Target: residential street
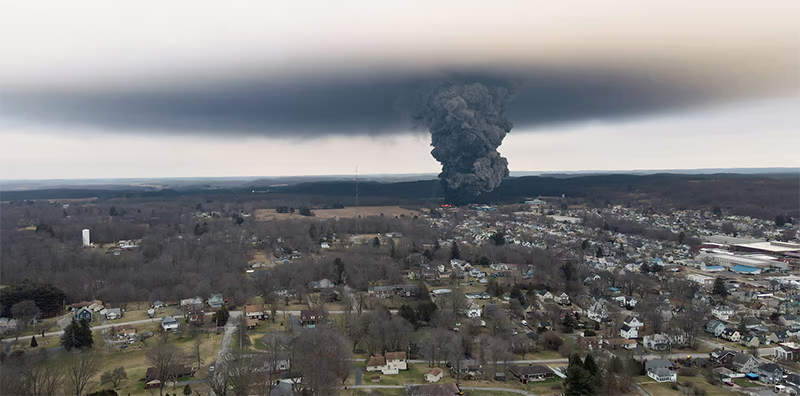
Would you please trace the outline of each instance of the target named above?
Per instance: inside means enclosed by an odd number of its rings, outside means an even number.
[[[146,323],[159,322],[161,319],[161,317],[157,317],[155,318],[151,318],[132,321],[124,322],[116,322],[108,324],[95,326],[92,327],[92,330],[101,330],[110,328],[116,326],[126,325],[128,324],[132,325]],[[52,336],[59,336],[63,334],[63,329],[62,331],[50,332],[45,333],[45,337]],[[27,335],[29,336],[20,336],[18,340],[26,340],[31,338],[33,336]],[[8,338],[2,340],[3,342],[12,341],[16,338]],[[182,315],[171,315],[176,319],[182,317]]]
[[[521,390],[506,388],[480,387],[460,387],[461,389],[466,390],[483,391],[516,393],[521,395],[532,396],[538,396]],[[405,386],[397,385],[358,385],[354,386],[349,386],[348,389],[403,389]]]

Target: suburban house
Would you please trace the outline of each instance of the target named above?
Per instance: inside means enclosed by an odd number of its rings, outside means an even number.
[[[630,315],[629,315],[624,318],[623,323],[623,324],[635,329],[638,330],[643,327],[644,327],[644,322],[639,319],[638,317]]]
[[[564,292],[561,293],[561,294],[555,297],[554,296],[554,300],[557,304],[564,305],[568,305],[570,304],[570,300],[568,295]]]
[[[122,312],[120,308],[109,308],[111,309],[107,309],[105,315],[107,320],[113,320],[118,319],[122,317]]]
[[[738,353],[732,358],[731,363],[732,369],[740,373],[749,373],[754,371],[759,364],[759,360],[752,355],[745,353]]]
[[[285,350],[281,350],[276,356],[274,363],[275,367],[272,367],[273,363],[271,359],[266,359],[265,364],[266,369],[272,372],[282,372],[290,370],[290,353]]]
[[[157,300],[152,303],[152,307],[155,309],[160,309],[164,307],[164,302],[159,300]]]
[[[760,318],[752,317],[751,317],[749,318],[744,319],[744,327],[749,330],[751,330],[764,325]]]
[[[335,284],[333,282],[326,278],[323,279],[319,281],[312,281],[309,283],[309,287],[314,291],[318,291],[322,289],[326,289],[335,287]]]
[[[119,338],[130,338],[136,334],[136,328],[131,325],[127,324],[125,325],[117,326],[113,326],[112,331],[115,336]]]
[[[103,309],[102,301],[98,300],[93,300],[91,301],[84,301],[76,303],[70,305],[72,311],[77,311],[81,308],[86,308],[92,312],[98,312]]]
[[[262,305],[245,305],[244,309],[246,318],[249,319],[256,319],[261,320],[265,319],[267,315],[265,315],[264,310]]]
[[[737,342],[741,339],[741,335],[739,331],[735,329],[726,329],[721,333],[721,338],[728,340],[728,341]]]
[[[647,376],[658,382],[677,382],[677,376],[676,372],[662,367],[647,369]]]
[[[402,351],[400,352],[388,352],[383,355],[377,355],[369,357],[366,362],[365,369],[369,372],[381,371],[383,375],[398,374],[400,370],[408,370],[406,352]]]
[[[437,382],[442,379],[443,375],[443,371],[440,367],[436,367],[426,374],[425,375],[425,380],[428,382]]]
[[[470,318],[477,318],[481,316],[482,314],[482,308],[473,302],[469,306],[466,310],[466,316]]]
[[[753,346],[754,347],[758,347],[760,344],[760,340],[758,336],[754,334],[750,333],[746,334],[740,338],[740,343],[745,346],[749,347]]]
[[[644,336],[643,341],[645,348],[650,349],[656,351],[665,351],[669,349],[671,343],[668,337],[660,334],[653,335],[648,335]]]
[[[300,314],[300,322],[302,326],[306,326],[310,328],[315,328],[316,324],[321,323],[324,319],[324,313],[314,310],[302,310]]]
[[[775,348],[774,352],[774,356],[779,360],[792,361],[796,361],[800,360],[800,345],[796,344],[792,342],[780,343],[779,346]]]
[[[709,357],[712,362],[716,364],[726,365],[730,365],[730,363],[733,357],[738,351],[718,348],[713,351],[709,353]]]
[[[707,323],[704,330],[708,333],[714,334],[715,337],[720,337],[723,332],[726,328],[726,324],[716,319],[712,319]]]
[[[790,314],[783,314],[779,319],[780,324],[787,327],[792,325],[799,324],[800,324],[800,318],[798,318],[798,316]]]
[[[627,325],[624,325],[620,328],[619,333],[620,337],[628,339],[633,339],[638,338],[638,330],[635,328],[631,327]]]
[[[658,382],[677,382],[677,376],[674,370],[674,367],[670,361],[666,359],[655,359],[645,362],[645,368],[647,376]]]
[[[655,359],[653,360],[649,360],[645,362],[645,370],[648,372],[659,368],[663,368],[672,371],[675,369],[674,365],[667,359]]]
[[[203,324],[205,321],[205,312],[202,310],[194,310],[196,311],[191,311],[187,312],[186,316],[186,320],[188,323],[199,324]]]
[[[546,366],[540,365],[532,365],[526,366],[512,365],[510,368],[511,373],[523,383],[535,381],[543,381],[549,379],[554,378],[554,372]]]
[[[169,331],[178,329],[179,326],[178,321],[171,316],[163,316],[161,322],[161,326],[164,331]]]
[[[213,309],[217,309],[221,308],[224,304],[225,302],[222,294],[212,294],[207,301],[209,306]]]
[[[601,299],[596,301],[590,306],[588,310],[587,315],[591,320],[598,322],[602,321],[608,318],[608,314],[607,310],[605,306],[605,301]]]
[[[768,364],[763,364],[758,367],[756,372],[759,376],[759,381],[767,383],[775,383],[779,382],[783,379],[784,371],[778,364],[772,363],[766,363]]]
[[[203,299],[199,297],[193,297],[195,298],[184,299],[180,301],[180,308],[183,310],[198,309],[202,307],[203,305]]]
[[[718,319],[722,321],[728,321],[735,314],[734,310],[730,306],[724,305],[716,305],[712,310],[712,315]]]
[[[605,340],[605,343],[612,349],[616,349],[621,347],[627,349],[631,350],[632,349],[636,349],[638,345],[637,341],[634,339],[627,339],[617,337],[619,338],[614,338]]]
[[[176,365],[169,368],[169,373],[168,377],[173,378],[176,380],[182,378],[193,377],[195,373],[195,367],[179,366]],[[145,378],[145,388],[148,389],[160,388],[162,383],[157,379],[158,375],[157,369],[153,367],[148,367]]]
[[[602,345],[602,341],[597,336],[593,336],[585,337],[578,337],[577,343],[578,347],[583,350],[595,350],[600,349]]]
[[[554,298],[552,294],[548,291],[544,290],[540,291],[538,291],[537,294],[538,294],[540,299],[544,301],[552,300]]]
[[[77,320],[91,322],[92,320],[92,315],[93,317],[92,311],[85,307],[81,308],[74,312],[76,313],[74,315]]]
[[[2,317],[1,319],[0,317],[0,332],[5,331],[11,330],[15,330],[17,327],[17,323],[16,319],[10,319],[6,317]]]

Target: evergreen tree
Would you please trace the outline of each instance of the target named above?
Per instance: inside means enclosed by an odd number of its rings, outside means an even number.
[[[580,357],[577,353],[570,356],[569,363],[566,373],[566,378],[564,381],[564,385],[566,389],[564,396],[591,396],[596,394],[597,389],[591,374],[586,370]]]
[[[577,321],[574,316],[575,315],[570,314],[566,314],[562,325],[563,327],[563,331],[568,334],[573,332],[574,330],[578,325]]]
[[[407,304],[402,304],[399,309],[399,315],[410,323],[417,329],[419,324],[418,321],[417,315],[412,306]]]
[[[583,366],[586,371],[591,375],[597,379],[595,380],[600,380],[597,377],[599,373],[599,368],[596,363],[592,355],[588,354],[584,360]]]
[[[34,348],[38,346],[38,342],[36,340],[35,336],[32,336],[31,340],[30,347]]]
[[[374,238],[372,242],[372,246],[375,247],[379,247],[380,245],[380,241],[378,237],[374,237]]]
[[[344,281],[344,271],[345,271],[343,262],[339,257],[335,258],[333,264],[335,268],[336,279],[336,283],[341,285]]]
[[[775,224],[777,227],[781,227],[785,225],[786,224],[786,220],[783,215],[780,214],[776,216],[775,220]]]
[[[491,238],[493,242],[496,246],[501,246],[505,244],[506,243],[505,238],[505,236],[503,232],[497,232],[491,236]]]
[[[192,393],[191,387],[188,383],[184,388],[183,390],[183,394],[186,396],[190,396]]]
[[[460,259],[461,257],[460,253],[460,249],[457,243],[454,240],[451,245],[451,259]]]
[[[212,320],[216,322],[218,327],[219,326],[224,326],[226,325],[230,315],[229,311],[227,307],[228,306],[223,305],[212,317]]]
[[[75,318],[73,318],[71,323],[65,328],[61,338],[61,344],[68,352],[74,348],[82,349],[85,348],[92,348],[94,341],[90,325],[87,321],[83,320],[79,321]]]
[[[727,296],[728,293],[723,279],[721,277],[717,277],[714,282],[712,290],[712,294],[719,297],[723,299]]]

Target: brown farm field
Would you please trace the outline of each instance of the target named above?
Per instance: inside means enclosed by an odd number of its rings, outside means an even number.
[[[341,209],[311,209],[315,216],[309,217],[302,216],[296,213],[276,213],[274,209],[257,209],[255,212],[256,219],[260,221],[287,219],[293,218],[298,219],[311,219],[315,218],[328,219],[339,217],[342,218],[355,218],[358,214],[364,217],[371,216],[379,216],[382,214],[387,217],[393,217],[402,215],[409,216],[420,215],[421,213],[417,211],[402,208],[398,206],[363,206],[358,208],[354,207],[349,207]]]

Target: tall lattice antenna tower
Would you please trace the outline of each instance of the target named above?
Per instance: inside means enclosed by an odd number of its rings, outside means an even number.
[[[359,210],[360,204],[359,200],[358,177],[358,168],[356,165],[355,172],[355,208],[356,230],[356,234],[360,234],[361,230],[360,229],[360,215]]]

